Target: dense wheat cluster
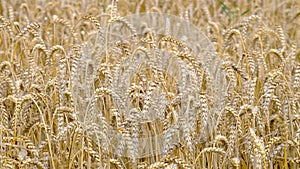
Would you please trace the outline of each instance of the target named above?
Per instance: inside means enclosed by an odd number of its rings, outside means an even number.
[[[101,0],[63,0],[59,1],[47,0],[0,0],[0,168],[111,168],[155,169],[202,168],[266,168],[288,168],[297,169],[300,165],[300,1],[294,0],[239,1],[229,0],[174,0],[142,0],[138,1],[116,0],[109,1]]]

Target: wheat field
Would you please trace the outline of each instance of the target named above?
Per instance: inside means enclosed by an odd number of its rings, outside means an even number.
[[[300,1],[296,0],[211,0],[76,0],[0,0],[0,164],[0,168],[51,169],[95,168],[104,169],[174,169],[189,168],[194,169],[245,168],[262,169],[300,169]]]

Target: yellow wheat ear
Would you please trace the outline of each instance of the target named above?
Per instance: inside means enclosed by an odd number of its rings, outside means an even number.
[[[277,1],[252,1],[168,0],[164,1],[154,0],[129,1],[123,0],[83,0],[79,1],[69,0],[56,1],[50,0],[0,0],[0,168],[36,168],[40,169],[79,168],[141,169],[148,168],[158,169],[205,168],[217,169],[222,168],[244,169],[249,168],[300,168],[299,150],[300,146],[300,114],[300,24],[300,2],[295,0]]]

